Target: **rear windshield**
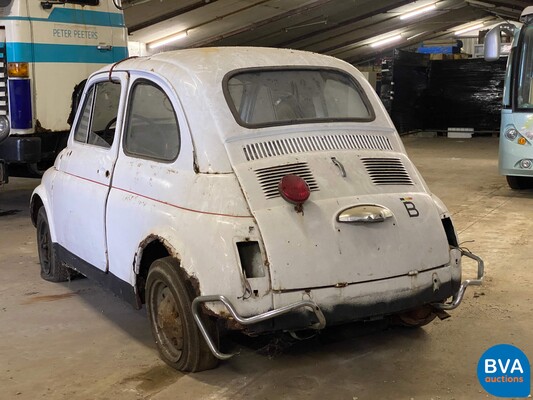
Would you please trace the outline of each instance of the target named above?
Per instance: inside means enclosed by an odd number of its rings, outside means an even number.
[[[321,69],[303,69],[275,70],[256,69],[235,73],[225,80],[225,94],[230,107],[238,123],[244,126],[253,127],[299,123],[304,123],[342,121],[370,121],[374,119],[374,114],[369,102],[362,89],[352,77],[342,71]]]

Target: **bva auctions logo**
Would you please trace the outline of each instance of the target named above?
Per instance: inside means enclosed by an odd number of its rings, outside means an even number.
[[[530,393],[530,365],[526,356],[521,350],[514,346],[506,344],[501,344],[489,348],[481,357],[478,363],[477,370],[478,379],[483,388],[490,394],[499,397],[527,397]]]

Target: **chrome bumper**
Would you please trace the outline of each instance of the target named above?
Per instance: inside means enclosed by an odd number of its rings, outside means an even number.
[[[218,358],[222,360],[228,359],[236,354],[225,354],[220,352],[215,345],[212,340],[200,317],[200,304],[208,302],[222,302],[226,307],[237,322],[243,325],[249,325],[274,318],[300,308],[307,308],[314,312],[319,322],[309,327],[318,330],[325,328],[326,322],[325,317],[316,303],[310,300],[306,300],[290,304],[280,308],[268,311],[264,313],[250,317],[241,317],[237,312],[229,300],[224,295],[211,295],[209,296],[200,296],[195,298],[192,303],[192,310],[193,316],[199,329],[207,343],[212,353]]]
[[[205,326],[200,317],[201,313],[200,307],[202,303],[215,302],[221,302],[227,308],[234,320],[243,325],[249,325],[271,319],[298,309],[305,308],[310,309],[315,315],[319,322],[309,327],[318,330],[323,329],[326,325],[326,320],[323,313],[318,305],[314,302],[310,300],[299,301],[261,314],[250,317],[243,317],[239,315],[229,300],[224,295],[210,295],[208,296],[199,296],[194,299],[192,303],[192,314],[199,329],[211,351],[218,359],[225,360],[230,358],[236,354],[227,354],[220,352],[214,343]],[[458,290],[453,297],[451,303],[433,303],[432,306],[441,310],[452,310],[459,306],[464,296],[465,291],[468,286],[474,285],[478,286],[482,284],[484,276],[484,264],[482,259],[467,250],[461,249],[461,255],[477,261],[478,265],[477,279],[471,279],[463,281]]]
[[[438,309],[443,310],[451,310],[457,308],[461,302],[464,296],[467,287],[472,285],[477,286],[482,285],[484,277],[484,263],[481,258],[466,250],[461,249],[461,255],[472,259],[476,261],[478,265],[477,279],[469,279],[462,282],[458,290],[453,297],[451,303],[433,303],[432,306]]]

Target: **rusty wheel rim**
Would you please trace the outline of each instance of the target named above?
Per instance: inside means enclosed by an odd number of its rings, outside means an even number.
[[[152,317],[156,333],[158,343],[167,358],[175,362],[180,359],[183,351],[183,323],[180,314],[177,302],[169,287],[163,281],[159,281],[154,284],[152,300],[152,308],[153,312]]]

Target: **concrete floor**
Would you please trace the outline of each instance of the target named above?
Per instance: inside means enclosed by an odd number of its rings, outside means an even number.
[[[0,399],[35,399],[306,399],[482,399],[489,398],[477,381],[476,368],[480,355],[493,344],[509,343],[520,347],[533,361],[532,268],[533,191],[512,192],[497,172],[497,138],[478,138],[463,140],[406,137],[404,141],[411,157],[434,192],[446,203],[452,214],[462,243],[485,259],[487,275],[484,287],[468,290],[463,304],[448,320],[434,322],[422,329],[384,328],[380,324],[348,327],[325,333],[319,338],[289,346],[273,339],[269,351],[259,351],[264,342],[240,341],[241,355],[221,364],[218,369],[196,374],[181,374],[165,366],[158,358],[144,311],[136,311],[85,278],[62,284],[49,283],[40,279],[34,229],[29,220],[27,207],[31,191],[38,184],[36,180],[17,178],[0,190],[0,356]],[[473,275],[474,265],[467,264],[465,273]]]

